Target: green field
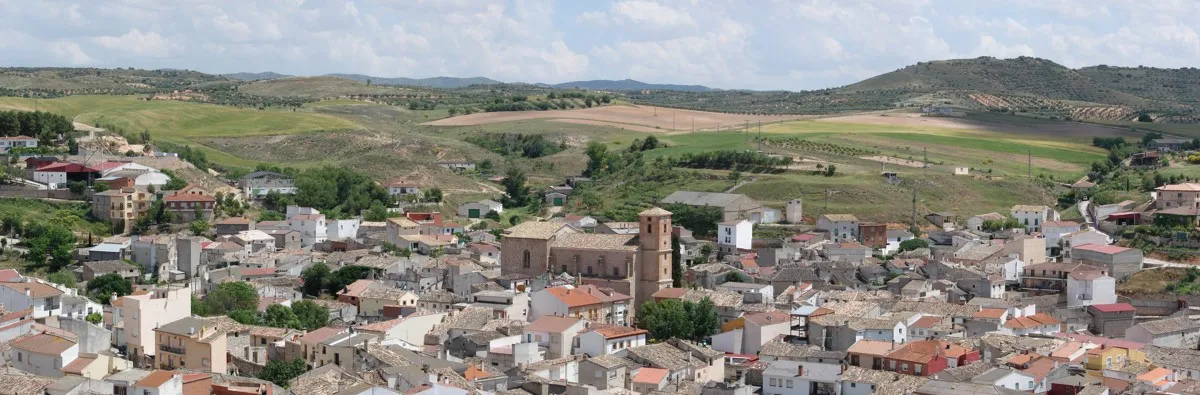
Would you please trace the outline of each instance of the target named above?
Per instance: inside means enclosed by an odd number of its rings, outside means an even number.
[[[62,98],[38,100],[0,96],[0,109],[35,110],[49,111],[73,118],[78,122],[91,125],[97,123],[114,125],[133,132],[150,131],[152,139],[201,147],[212,161],[232,166],[252,167],[259,162],[249,158],[236,157],[201,144],[200,139],[214,137],[237,137],[305,133],[334,130],[355,130],[363,128],[355,122],[330,115],[279,110],[255,110],[215,105],[174,101],[146,101],[134,96],[71,96]]]

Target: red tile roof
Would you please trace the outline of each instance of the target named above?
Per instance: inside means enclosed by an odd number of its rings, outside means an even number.
[[[632,379],[632,382],[646,384],[658,384],[662,382],[669,373],[669,370],[665,369],[645,367],[641,367]]]
[[[15,269],[4,269],[0,271],[0,282],[12,282],[18,280],[22,277]]]
[[[277,272],[276,268],[268,267],[263,268],[245,269],[241,270],[241,276],[262,276],[273,275]]]
[[[217,200],[212,196],[193,193],[181,193],[177,192],[163,198],[163,201],[168,202],[214,202]]]
[[[0,283],[0,286],[4,286],[14,290],[20,293],[24,293],[28,290],[33,298],[43,298],[62,295],[64,292],[50,285],[38,282],[31,281],[29,282],[12,282]]]
[[[11,343],[12,347],[31,352],[35,352],[45,354],[57,355],[76,345],[76,343],[65,338],[45,333],[41,333],[36,335],[25,337]]]
[[[84,368],[88,366],[97,359],[94,358],[80,357],[60,369],[63,373],[67,373],[80,374]]]
[[[680,299],[687,293],[687,289],[681,288],[665,288],[655,292],[652,296],[653,298],[674,299]]]
[[[525,332],[536,332],[559,333],[563,332],[581,321],[579,318],[571,317],[543,316],[532,322],[525,327]]]
[[[647,334],[647,330],[623,326],[597,323],[598,324],[592,324],[591,331],[595,332],[607,339],[615,339]]]
[[[1041,326],[1059,324],[1062,322],[1044,313],[1038,313],[1033,315],[1021,317],[1011,318],[1004,323],[1004,327],[1012,329],[1023,329]]]
[[[900,348],[888,354],[887,358],[904,361],[926,363],[938,356],[949,358],[958,358],[971,352],[972,350],[956,344],[939,340],[927,340],[913,342],[906,344]]]
[[[47,172],[47,171],[71,173],[98,173],[99,171],[80,164],[60,162],[52,163],[36,168],[36,171]]]
[[[1116,312],[1135,311],[1135,307],[1128,303],[1115,303],[1113,304],[1097,304],[1091,305],[1091,308],[1101,312],[1108,313]]]
[[[558,299],[570,308],[592,305],[601,304],[602,302],[600,299],[590,293],[575,289],[564,287],[553,287],[545,289],[546,292]]]
[[[1113,245],[1084,244],[1079,246],[1074,247],[1074,249],[1079,250],[1093,251],[1106,254],[1114,254],[1124,252],[1132,249]]]
[[[167,382],[174,377],[174,372],[165,370],[156,370],[151,373],[140,380],[134,386],[140,387],[157,388]]]

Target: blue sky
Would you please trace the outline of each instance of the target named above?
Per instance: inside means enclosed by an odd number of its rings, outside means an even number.
[[[922,61],[952,58],[1038,56],[1072,67],[1102,64],[1131,66],[1192,67],[1200,65],[1200,2],[1189,0],[1126,1],[1122,0],[901,0],[879,1],[849,0],[626,0],[604,1],[504,0],[395,0],[355,1],[307,0],[107,0],[0,0],[0,66],[45,66],[183,68],[208,72],[273,71],[289,74],[359,73],[385,77],[482,76],[508,82],[560,82],[584,79],[632,79],[661,83],[700,84],[722,88],[803,90],[839,86]]]

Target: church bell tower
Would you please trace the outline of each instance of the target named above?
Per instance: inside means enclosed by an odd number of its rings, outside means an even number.
[[[672,232],[671,213],[661,208],[655,207],[639,213],[639,266],[636,271],[637,279],[635,301],[636,307],[640,307],[644,303],[651,300],[651,295],[660,290],[672,286]]]

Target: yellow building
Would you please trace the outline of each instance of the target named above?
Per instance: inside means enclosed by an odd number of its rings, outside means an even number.
[[[1143,352],[1139,350],[1119,346],[1103,345],[1088,351],[1085,365],[1085,369],[1088,370],[1090,375],[1097,376],[1102,375],[1102,370],[1118,366],[1122,366],[1129,362],[1148,362]]]
[[[111,374],[133,368],[132,362],[116,357],[99,354],[95,354],[81,353],[78,358],[62,368],[64,375],[73,375],[98,380],[102,380]]]
[[[114,224],[121,224],[127,233],[132,227],[138,217],[148,212],[152,201],[151,194],[131,188],[123,188],[96,193],[92,196],[92,214],[100,220],[107,220]]]
[[[227,370],[226,362],[227,348],[226,332],[205,320],[192,317],[188,317],[167,324],[155,329],[155,346],[157,353],[155,360],[157,368],[169,370],[184,369],[225,374]]]

